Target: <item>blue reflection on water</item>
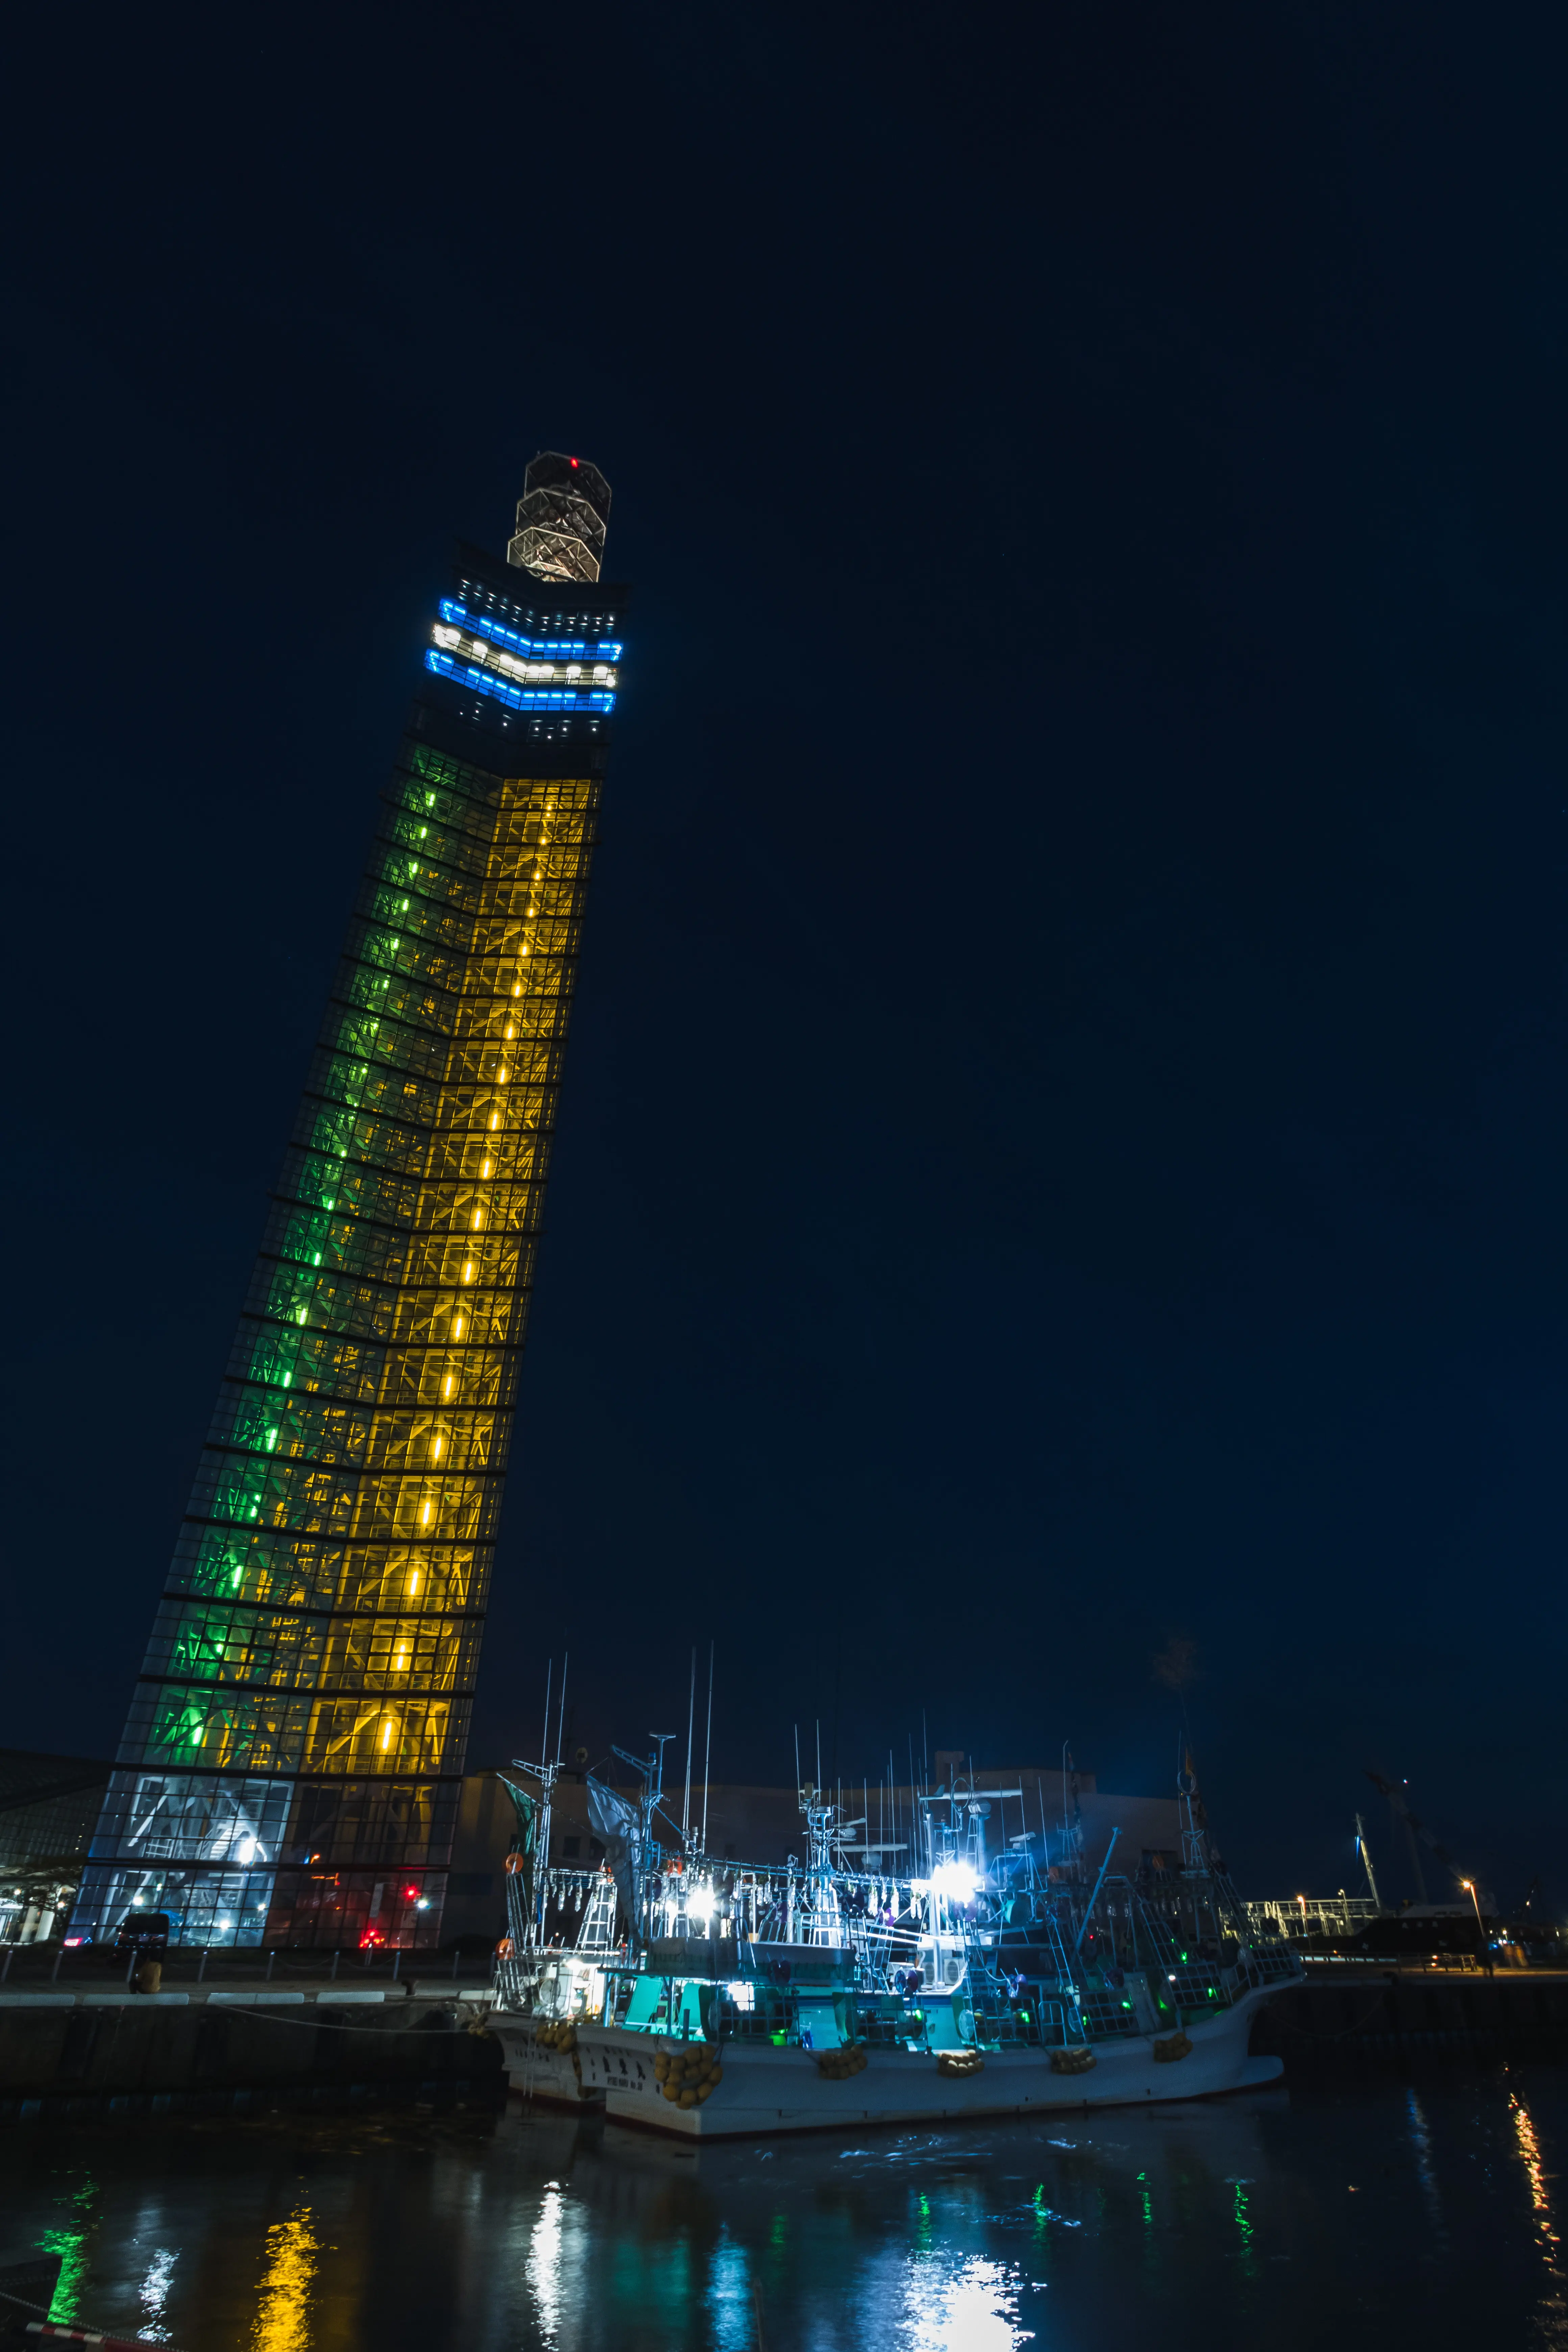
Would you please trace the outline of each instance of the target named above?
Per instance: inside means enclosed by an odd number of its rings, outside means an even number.
[[[732,2237],[726,2224],[710,2259],[706,2303],[715,2352],[751,2352],[756,2341],[756,2317],[750,2265],[744,2248]]]

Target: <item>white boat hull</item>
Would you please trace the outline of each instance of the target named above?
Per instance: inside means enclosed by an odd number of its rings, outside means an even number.
[[[535,2039],[536,2021],[531,2015],[492,2010],[486,2024],[500,2042],[511,2092],[570,2108],[602,2105],[602,2095],[585,2089],[578,2069],[583,2066],[583,2054],[542,2045]]]
[[[1210,2096],[1273,2083],[1283,2072],[1280,2059],[1247,2055],[1251,2020],[1269,1994],[1261,1990],[1247,1993],[1232,2009],[1189,2025],[1190,2054],[1170,2063],[1155,2058],[1153,2036],[1096,2044],[1095,2068],[1074,2075],[1053,2073],[1050,2052],[1033,2047],[985,2052],[982,2070],[966,2077],[943,2074],[931,2052],[868,2048],[865,2069],[841,2081],[823,2075],[812,2051],[731,2040],[722,2047],[722,2076],[704,2103],[684,2109],[666,2099],[653,2072],[655,2054],[684,2046],[649,2035],[586,2023],[578,2026],[578,2075],[568,2054],[533,2048],[531,2020],[492,2014],[492,2028],[504,2041],[512,2090],[573,2106],[603,2102],[608,2118],[689,2140],[777,2136],[782,2133],[1037,2113]]]

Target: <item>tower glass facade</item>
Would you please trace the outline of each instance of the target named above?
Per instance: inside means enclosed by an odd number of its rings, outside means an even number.
[[[130,1910],[167,1911],[180,1941],[361,1947],[437,1942],[616,677],[625,591],[561,571],[550,578],[464,548],[434,624],[422,684],[383,803],[370,857],[78,1905],[77,1922],[110,1933]]]

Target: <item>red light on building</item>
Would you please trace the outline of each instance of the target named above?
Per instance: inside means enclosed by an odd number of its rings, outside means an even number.
[[[570,466],[574,468],[578,467],[579,461],[574,457],[571,457],[569,461]]]

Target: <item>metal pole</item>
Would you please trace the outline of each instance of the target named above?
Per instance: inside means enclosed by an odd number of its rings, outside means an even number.
[[[684,1847],[689,1841],[694,1722],[696,1660],[697,1654],[694,1646],[691,1651],[689,1699],[689,1722],[682,1822],[682,1843]]]
[[[197,1983],[204,1981],[209,1948],[205,1946],[202,1948],[197,1977]]]
[[[331,1980],[335,1982],[338,1975],[339,1963],[341,1956],[341,1948],[334,1948],[331,1960]]]
[[[1119,1827],[1113,1827],[1103,1861],[1073,1947],[1075,1957],[1079,1950],[1094,1906],[1108,1870],[1114,1846],[1121,1833]]]
[[[401,1957],[401,1946],[395,1952],[393,1970],[393,1982],[399,1981]]]
[[[63,1940],[56,1955],[51,1973],[50,1982],[58,1981],[65,1948]],[[9,1960],[7,1958],[6,1968],[8,1972]]]
[[[708,1801],[709,1797],[714,1669],[714,1643],[710,1641],[709,1685],[704,1772],[701,1849],[706,1854],[708,1830]]]

